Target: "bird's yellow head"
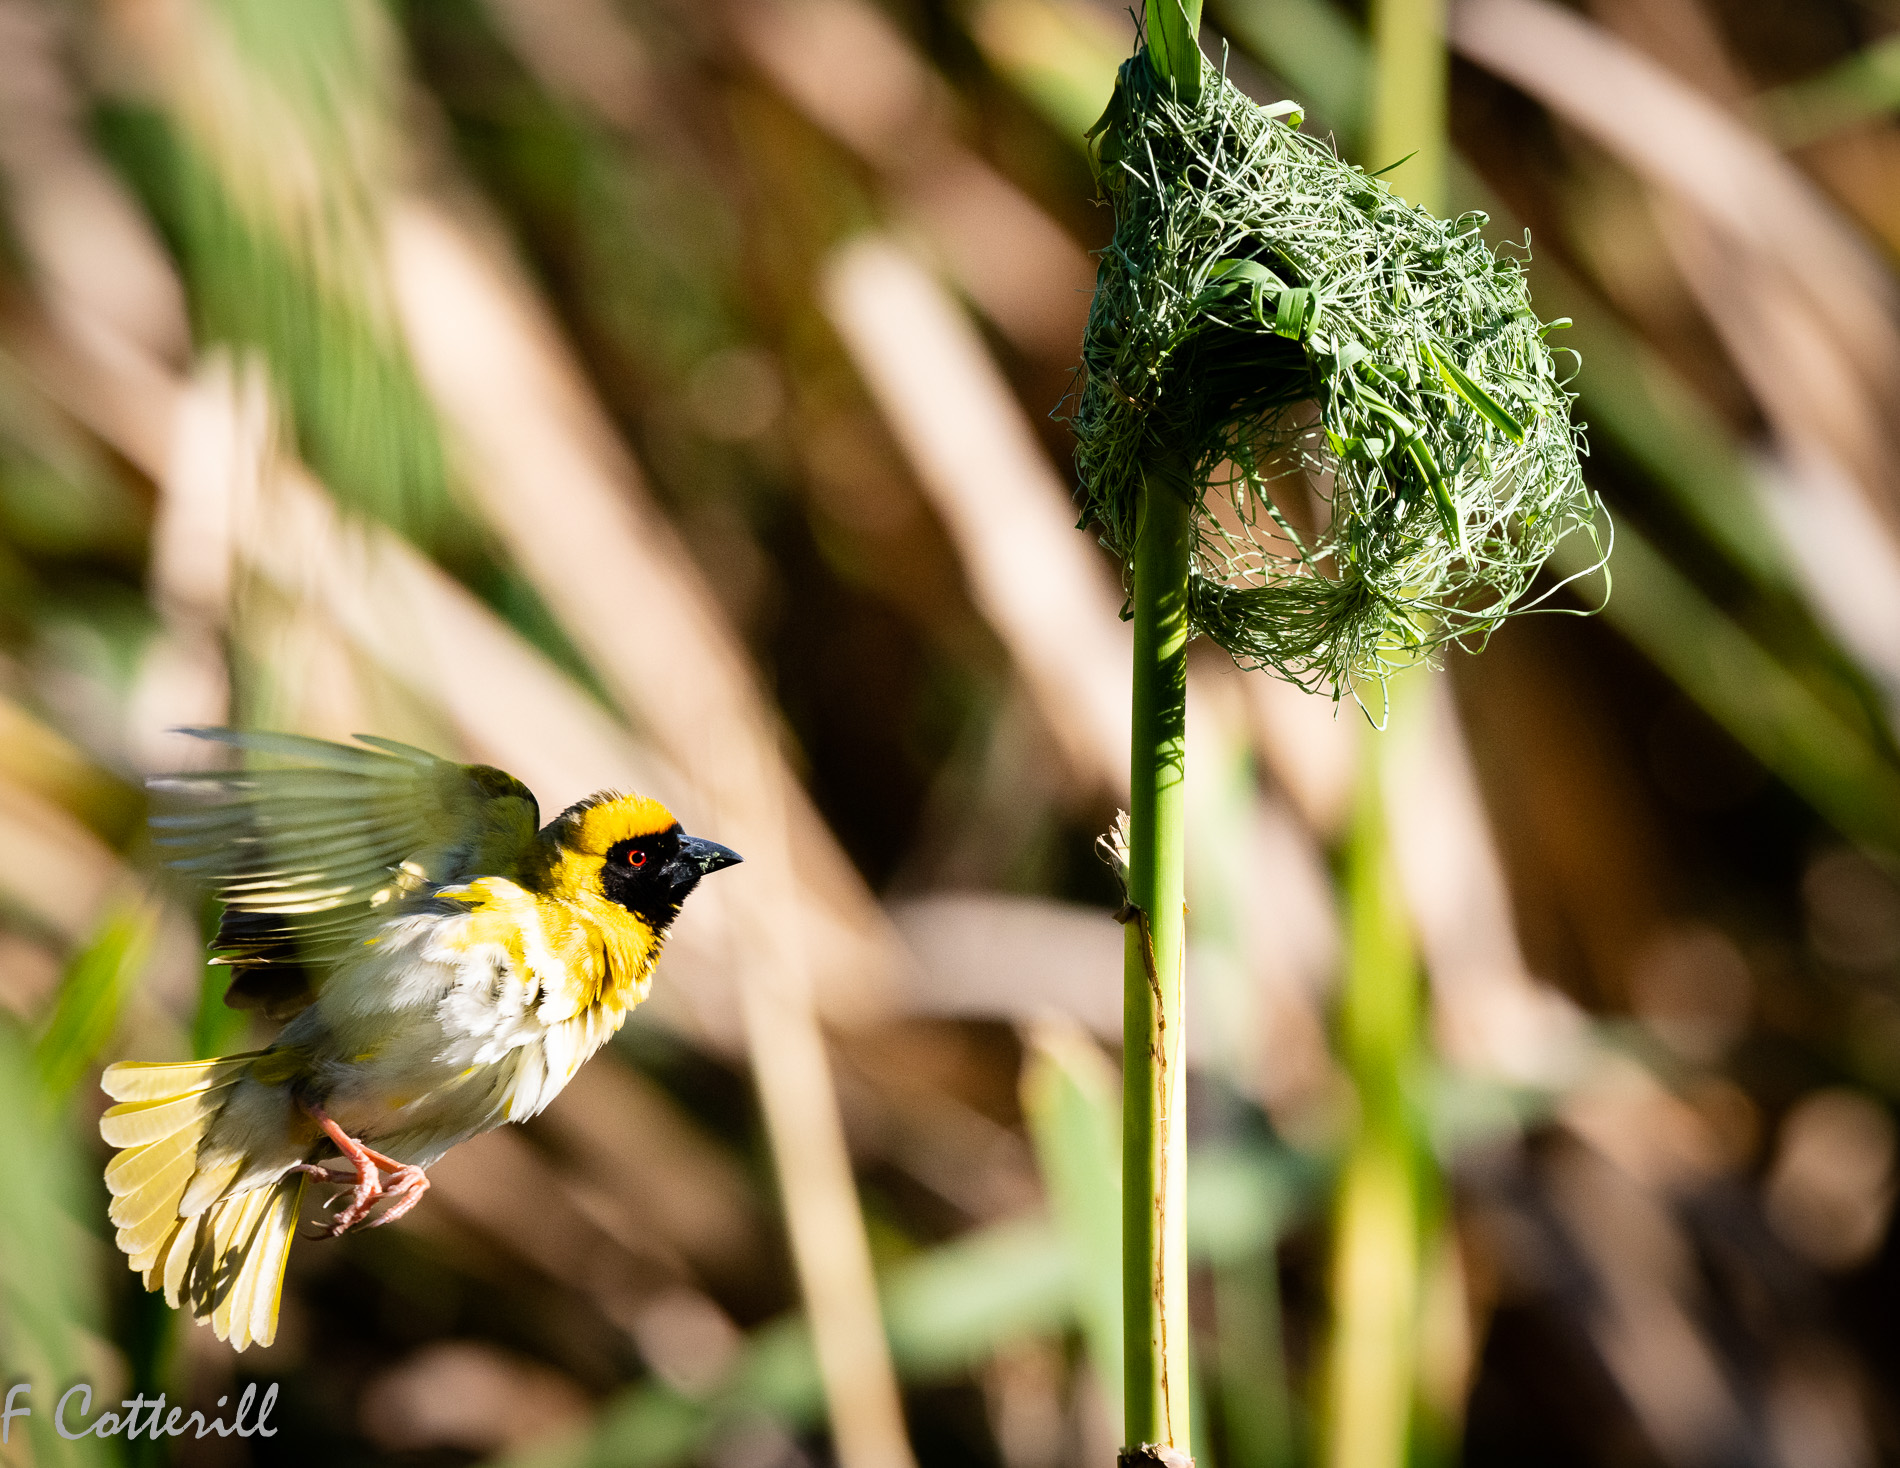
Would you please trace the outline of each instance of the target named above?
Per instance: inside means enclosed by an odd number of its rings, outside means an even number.
[[[641,918],[655,931],[663,930],[677,915],[685,899],[704,875],[741,861],[740,855],[716,843],[686,835],[672,814],[661,802],[645,797],[604,792],[575,804],[554,820],[545,833],[556,849],[548,886],[558,895],[598,894]]]

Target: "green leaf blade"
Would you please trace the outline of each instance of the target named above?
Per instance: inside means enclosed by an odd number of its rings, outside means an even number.
[[[1180,101],[1190,104],[1197,102],[1201,96],[1204,60],[1196,39],[1200,18],[1201,0],[1146,0],[1147,45],[1151,63],[1164,88],[1171,82]]]
[[[1523,443],[1526,429],[1497,399],[1445,353],[1426,346],[1426,355],[1448,387],[1514,443]]]

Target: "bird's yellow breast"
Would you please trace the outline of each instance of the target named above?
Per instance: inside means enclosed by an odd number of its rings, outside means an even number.
[[[531,891],[504,877],[487,877],[440,893],[467,907],[471,915],[458,934],[457,946],[470,950],[489,943],[501,948],[520,972],[531,977],[540,990],[540,1016],[549,1023],[602,1006],[625,1011],[645,999],[663,938],[638,916],[588,890],[584,883],[564,884],[560,895]]]

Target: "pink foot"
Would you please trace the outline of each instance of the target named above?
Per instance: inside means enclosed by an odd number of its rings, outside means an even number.
[[[431,1185],[421,1166],[405,1165],[397,1167],[391,1174],[388,1191],[389,1202],[382,1212],[367,1222],[366,1227],[375,1227],[395,1221],[413,1209]]]
[[[317,1105],[308,1104],[304,1107],[354,1168],[354,1174],[337,1175],[312,1164],[301,1164],[301,1170],[337,1184],[355,1183],[350,1203],[338,1212],[323,1236],[338,1237],[364,1224],[375,1202],[386,1194],[378,1169],[389,1171],[395,1191],[395,1209],[374,1221],[380,1223],[408,1211],[428,1186],[421,1169],[401,1163],[372,1150],[346,1132]]]

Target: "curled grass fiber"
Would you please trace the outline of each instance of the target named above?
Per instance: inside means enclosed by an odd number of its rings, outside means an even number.
[[[1525,599],[1539,569],[1563,536],[1581,528],[1595,539],[1602,508],[1581,477],[1582,437],[1546,333],[1531,308],[1520,262],[1494,254],[1480,236],[1482,213],[1444,221],[1397,198],[1382,181],[1339,160],[1328,142],[1301,133],[1294,103],[1262,108],[1215,74],[1192,103],[1160,85],[1144,51],[1123,65],[1112,102],[1096,130],[1100,184],[1115,209],[1116,231],[1102,258],[1084,347],[1082,391],[1072,420],[1086,515],[1130,572],[1143,479],[1193,500],[1195,545],[1189,588],[1191,624],[1238,660],[1339,698],[1448,642],[1477,646]]]

